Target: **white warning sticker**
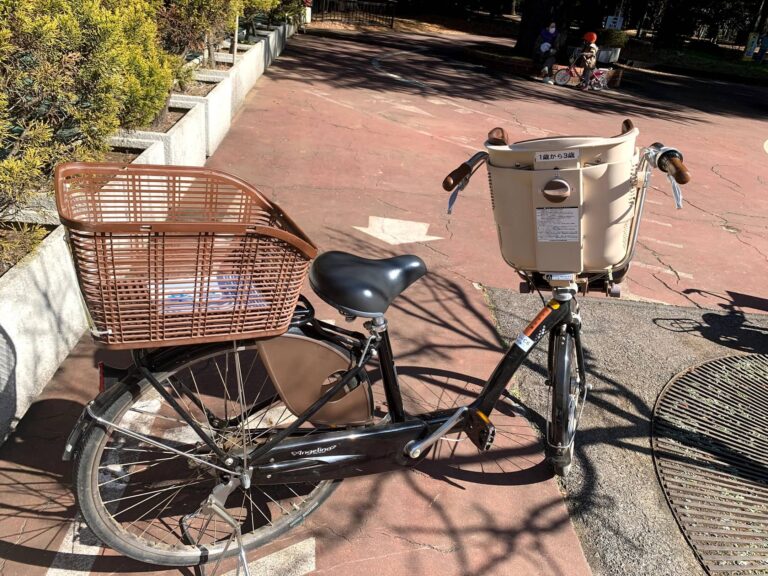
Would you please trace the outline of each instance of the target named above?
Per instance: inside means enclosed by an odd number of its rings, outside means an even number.
[[[537,241],[542,242],[580,242],[580,228],[579,207],[572,207],[570,208],[536,208]]]
[[[528,352],[534,344],[534,341],[523,333],[522,333],[516,338],[515,345],[517,346],[525,352]]]

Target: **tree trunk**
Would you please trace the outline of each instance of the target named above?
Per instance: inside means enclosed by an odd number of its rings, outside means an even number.
[[[766,21],[768,18],[768,6],[766,0],[762,0],[759,8],[757,13],[756,24],[753,30],[758,33],[762,33],[766,32]]]
[[[206,46],[207,58],[207,65],[211,68],[215,68],[216,64],[215,57],[216,49],[216,45],[214,41],[211,33],[210,32],[206,34],[205,42]]]
[[[233,57],[233,67],[237,60],[237,53],[239,34],[239,16],[236,16],[234,29],[234,33],[232,41],[230,47],[230,52]]]

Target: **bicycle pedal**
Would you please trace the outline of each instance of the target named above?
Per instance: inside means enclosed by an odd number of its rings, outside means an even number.
[[[478,410],[474,410],[469,413],[466,431],[467,435],[470,439],[480,451],[488,451],[492,446],[495,439],[496,431],[495,427],[484,413]]]

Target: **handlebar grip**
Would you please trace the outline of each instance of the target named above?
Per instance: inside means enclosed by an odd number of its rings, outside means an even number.
[[[676,182],[682,185],[687,184],[691,178],[688,170],[683,163],[681,155],[673,150],[662,155],[658,161],[658,165],[661,170],[669,174],[674,178]]]
[[[472,167],[467,163],[463,163],[443,179],[442,185],[445,191],[451,191],[466,177],[471,173]]]

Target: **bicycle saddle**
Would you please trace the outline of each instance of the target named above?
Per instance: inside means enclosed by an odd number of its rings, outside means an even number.
[[[416,255],[403,255],[381,260],[369,259],[338,251],[330,251],[322,254],[315,259],[311,267],[309,277],[312,288],[319,297],[346,315],[372,318],[382,316],[394,299],[414,282],[426,274],[426,264]]]

